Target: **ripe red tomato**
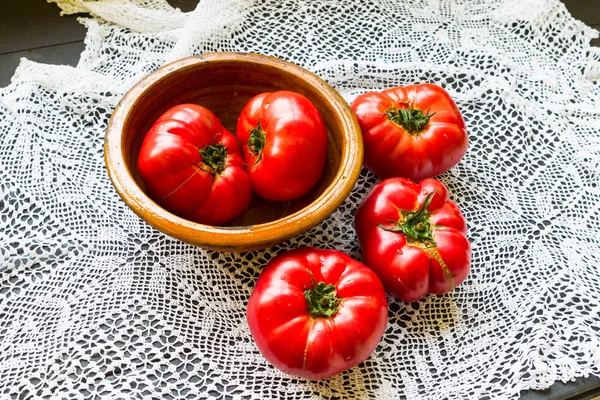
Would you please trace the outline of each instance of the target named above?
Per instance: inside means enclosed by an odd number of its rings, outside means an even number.
[[[441,294],[451,291],[465,279],[470,269],[471,248],[466,236],[466,222],[455,202],[450,201],[447,188],[440,182],[432,178],[426,179],[417,184],[405,178],[391,178],[378,183],[358,207],[355,217],[355,227],[362,250],[364,263],[377,273],[388,293],[403,301],[418,301],[428,293]]]
[[[455,103],[444,89],[434,84],[417,84],[403,87],[397,87],[379,92],[368,92],[357,97],[351,106],[357,118],[363,135],[364,147],[364,165],[382,179],[393,177],[404,177],[417,181],[443,173],[458,163],[465,154],[468,146],[468,139],[464,120]]]
[[[325,124],[317,109],[310,100],[300,94],[289,91],[277,91],[260,94],[252,98],[244,107],[238,120],[236,134],[242,145],[242,152],[255,193],[265,199],[275,201],[286,201],[298,198],[310,191],[322,175],[327,155],[328,140]]]
[[[236,138],[222,126],[217,117],[206,108],[193,104],[182,104],[172,108],[159,117],[147,133],[142,144],[138,160],[139,171],[149,196],[164,208],[184,218],[205,224],[216,225],[224,223],[241,214],[249,205],[252,195],[251,183],[246,171]]]
[[[373,352],[384,333],[387,323],[387,301],[382,284],[373,271],[361,263],[338,251],[312,248],[301,248],[280,254],[270,261],[261,274],[250,298],[247,309],[247,318],[250,330],[258,349],[269,362],[286,373],[311,379],[322,379],[333,376],[362,362]]]

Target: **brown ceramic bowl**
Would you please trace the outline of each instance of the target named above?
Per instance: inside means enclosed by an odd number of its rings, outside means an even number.
[[[162,67],[141,80],[121,99],[110,120],[105,135],[105,163],[115,189],[132,210],[149,224],[167,234],[188,243],[209,249],[234,252],[263,249],[287,240],[311,228],[329,216],[347,197],[357,181],[362,164],[363,150],[360,129],[350,108],[340,95],[322,79],[298,66],[275,58],[254,54],[212,53],[182,59]],[[328,130],[329,144],[328,158],[322,178],[311,192],[298,200],[284,203],[268,202],[254,196],[251,206],[243,215],[225,226],[209,226],[186,220],[165,210],[147,196],[137,168],[137,160],[142,141],[149,128],[160,115],[176,104],[187,103],[200,104],[215,113],[227,129],[234,133],[238,116],[246,102],[253,96],[263,92],[283,89],[299,92],[311,100],[323,116]]]

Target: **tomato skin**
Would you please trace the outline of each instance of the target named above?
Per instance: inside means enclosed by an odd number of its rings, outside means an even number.
[[[181,104],[170,109],[160,116],[147,133],[142,144],[138,160],[138,169],[150,197],[167,210],[184,218],[204,224],[215,225],[224,223],[240,215],[249,205],[252,195],[251,185],[236,138],[222,126],[217,117],[209,110],[201,106],[193,104]],[[215,171],[201,154],[201,150],[216,145],[219,149],[226,148],[222,158],[222,171]]]
[[[386,328],[388,315],[386,295],[379,279],[367,266],[338,251],[305,247],[279,254],[269,262],[263,271],[251,295],[247,309],[247,318],[250,331],[261,354],[272,364],[285,373],[310,379],[325,379],[357,365],[369,357],[379,342]],[[336,313],[330,317],[314,317],[309,314],[309,306],[304,293],[306,289],[313,287],[312,275],[315,281],[333,285],[341,303]]]
[[[467,151],[468,139],[464,119],[450,95],[441,87],[433,84],[416,84],[402,87],[397,87],[377,92],[368,92],[356,97],[351,106],[357,118],[363,135],[364,151],[364,165],[382,179],[393,177],[404,177],[417,181],[438,175],[448,170],[459,162]],[[425,114],[433,114],[419,132],[413,132],[392,120],[387,112],[396,109],[406,109],[411,107],[421,110]]]
[[[323,119],[312,102],[300,94],[289,91],[278,91],[259,94],[251,99],[244,107],[238,120],[236,134],[242,145],[242,153],[248,169],[254,191],[262,198],[273,201],[286,201],[298,198],[310,191],[321,177],[326,161],[328,144],[327,131]],[[264,146],[259,154],[252,150],[252,132],[260,125],[265,137]]]
[[[380,278],[387,292],[402,301],[418,301],[428,293],[439,294],[447,293],[463,282],[470,270],[471,248],[466,236],[467,227],[465,219],[456,204],[450,200],[447,188],[440,182],[432,178],[426,179],[417,184],[405,178],[390,178],[377,184],[358,207],[355,217],[355,227],[362,251],[364,263],[375,271]],[[396,227],[395,220],[406,228],[411,215],[416,215],[421,208],[427,210],[420,220],[424,226],[430,225],[431,229],[429,233],[433,242],[428,239],[418,240],[401,230],[389,230]],[[423,235],[429,234],[427,229],[420,231]],[[424,207],[429,195],[430,204]]]

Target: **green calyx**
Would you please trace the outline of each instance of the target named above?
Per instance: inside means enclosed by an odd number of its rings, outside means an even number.
[[[262,158],[263,149],[266,143],[266,134],[259,123],[250,133],[250,136],[248,140],[248,149],[254,156],[258,157],[254,164],[259,162]]]
[[[433,237],[433,227],[429,220],[431,214],[427,209],[431,202],[436,192],[430,192],[426,198],[422,206],[416,211],[399,210],[400,216],[399,220],[395,221],[388,221],[394,223],[392,227],[387,227],[381,224],[378,224],[379,227],[387,231],[402,232],[409,242],[417,242],[421,243],[427,248],[436,246],[436,243]]]
[[[336,290],[334,284],[326,284],[323,282],[316,283],[313,277],[313,284],[312,288],[304,290],[304,295],[307,302],[309,315],[313,318],[318,318],[320,317],[329,318],[336,314],[342,301],[337,296]]]
[[[429,113],[429,109],[424,113],[421,109],[412,107],[409,103],[407,108],[397,108],[393,105],[384,112],[390,121],[400,126],[411,135],[416,135],[421,132],[427,127],[429,120],[436,113]]]
[[[227,158],[227,148],[221,144],[215,144],[213,145],[209,145],[199,150],[202,160],[203,164],[208,167],[208,169],[200,168],[212,175],[217,175],[221,174],[224,170],[226,166]]]

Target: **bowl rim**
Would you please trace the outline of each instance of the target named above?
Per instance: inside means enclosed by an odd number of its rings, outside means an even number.
[[[114,188],[125,203],[139,216],[149,224],[162,232],[185,242],[209,249],[235,251],[246,251],[262,249],[287,240],[304,232],[321,222],[337,209],[349,195],[357,181],[362,167],[363,152],[361,131],[355,116],[350,107],[338,92],[326,82],[315,74],[291,62],[270,56],[253,53],[225,52],[214,52],[182,58],[167,64],[150,73],[140,80],[124,95],[115,108],[106,128],[104,144],[104,158],[107,171]],[[129,115],[135,110],[139,97],[159,82],[169,78],[183,69],[194,68],[201,64],[210,63],[216,61],[236,64],[249,63],[259,66],[279,69],[297,75],[306,83],[324,94],[325,99],[340,118],[345,131],[340,166],[332,181],[318,197],[305,207],[292,214],[270,222],[245,226],[214,226],[202,224],[187,220],[164,209],[143,192],[124,163],[124,158],[121,131]],[[320,210],[320,217],[315,220],[308,217]]]

